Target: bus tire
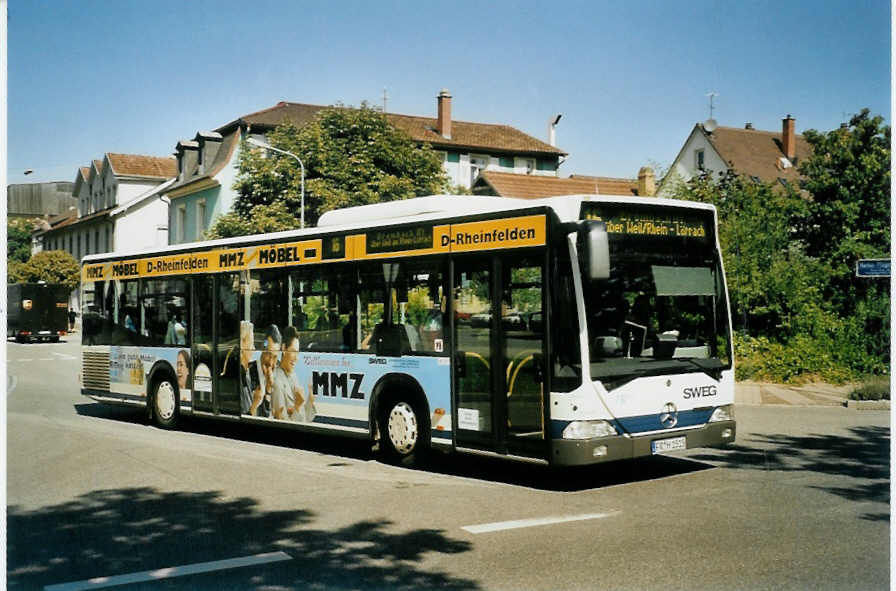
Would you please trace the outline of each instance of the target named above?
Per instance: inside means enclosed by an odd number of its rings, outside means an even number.
[[[392,397],[383,402],[378,422],[380,438],[379,450],[388,463],[406,466],[417,466],[423,463],[429,450],[429,426],[426,415],[422,413],[418,404],[404,397]]]
[[[152,414],[155,424],[162,429],[172,429],[177,425],[179,412],[179,408],[176,381],[168,375],[161,375],[153,382],[152,393]]]

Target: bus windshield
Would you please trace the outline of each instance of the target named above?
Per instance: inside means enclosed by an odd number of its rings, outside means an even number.
[[[698,252],[687,253],[637,252],[630,249],[617,249],[611,256],[611,274],[609,278],[585,283],[585,302],[592,378],[604,381],[621,380],[647,375],[717,370],[730,365],[726,298],[720,266],[712,253]]]

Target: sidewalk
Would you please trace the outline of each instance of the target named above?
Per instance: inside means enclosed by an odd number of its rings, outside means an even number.
[[[823,383],[812,383],[800,385],[787,385],[748,381],[735,383],[735,403],[745,405],[778,405],[801,406],[845,406],[852,385],[838,386]]]

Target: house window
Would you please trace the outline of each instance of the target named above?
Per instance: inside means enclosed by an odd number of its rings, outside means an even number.
[[[499,165],[503,168],[510,168],[510,169],[514,168],[514,159],[511,157],[499,157]]]
[[[704,170],[705,162],[705,153],[703,149],[695,151],[695,164],[697,170]]]
[[[95,238],[94,242],[95,248],[95,252],[101,252],[99,236],[100,236],[99,230],[98,228],[95,232]]]
[[[558,169],[555,161],[545,159],[537,160],[537,170],[542,171],[550,171],[554,172]]]
[[[186,208],[183,204],[177,207],[176,214],[177,215],[176,222],[176,232],[177,242],[180,243],[185,242],[186,238],[185,234],[186,216]]]
[[[105,252],[111,252],[111,248],[109,232],[109,228],[105,228],[104,231]]]
[[[197,240],[201,238],[205,228],[206,206],[206,202],[204,199],[197,202],[196,207],[196,231],[195,238]]]
[[[460,159],[460,154],[455,152],[448,152],[446,155],[446,161],[450,163],[459,163]]]
[[[470,187],[474,184],[480,173],[482,171],[487,169],[489,162],[489,156],[482,156],[470,155]]]

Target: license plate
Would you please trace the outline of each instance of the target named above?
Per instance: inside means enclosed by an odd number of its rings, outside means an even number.
[[[672,438],[654,441],[652,443],[652,453],[655,454],[679,450],[686,450],[686,436]]]

